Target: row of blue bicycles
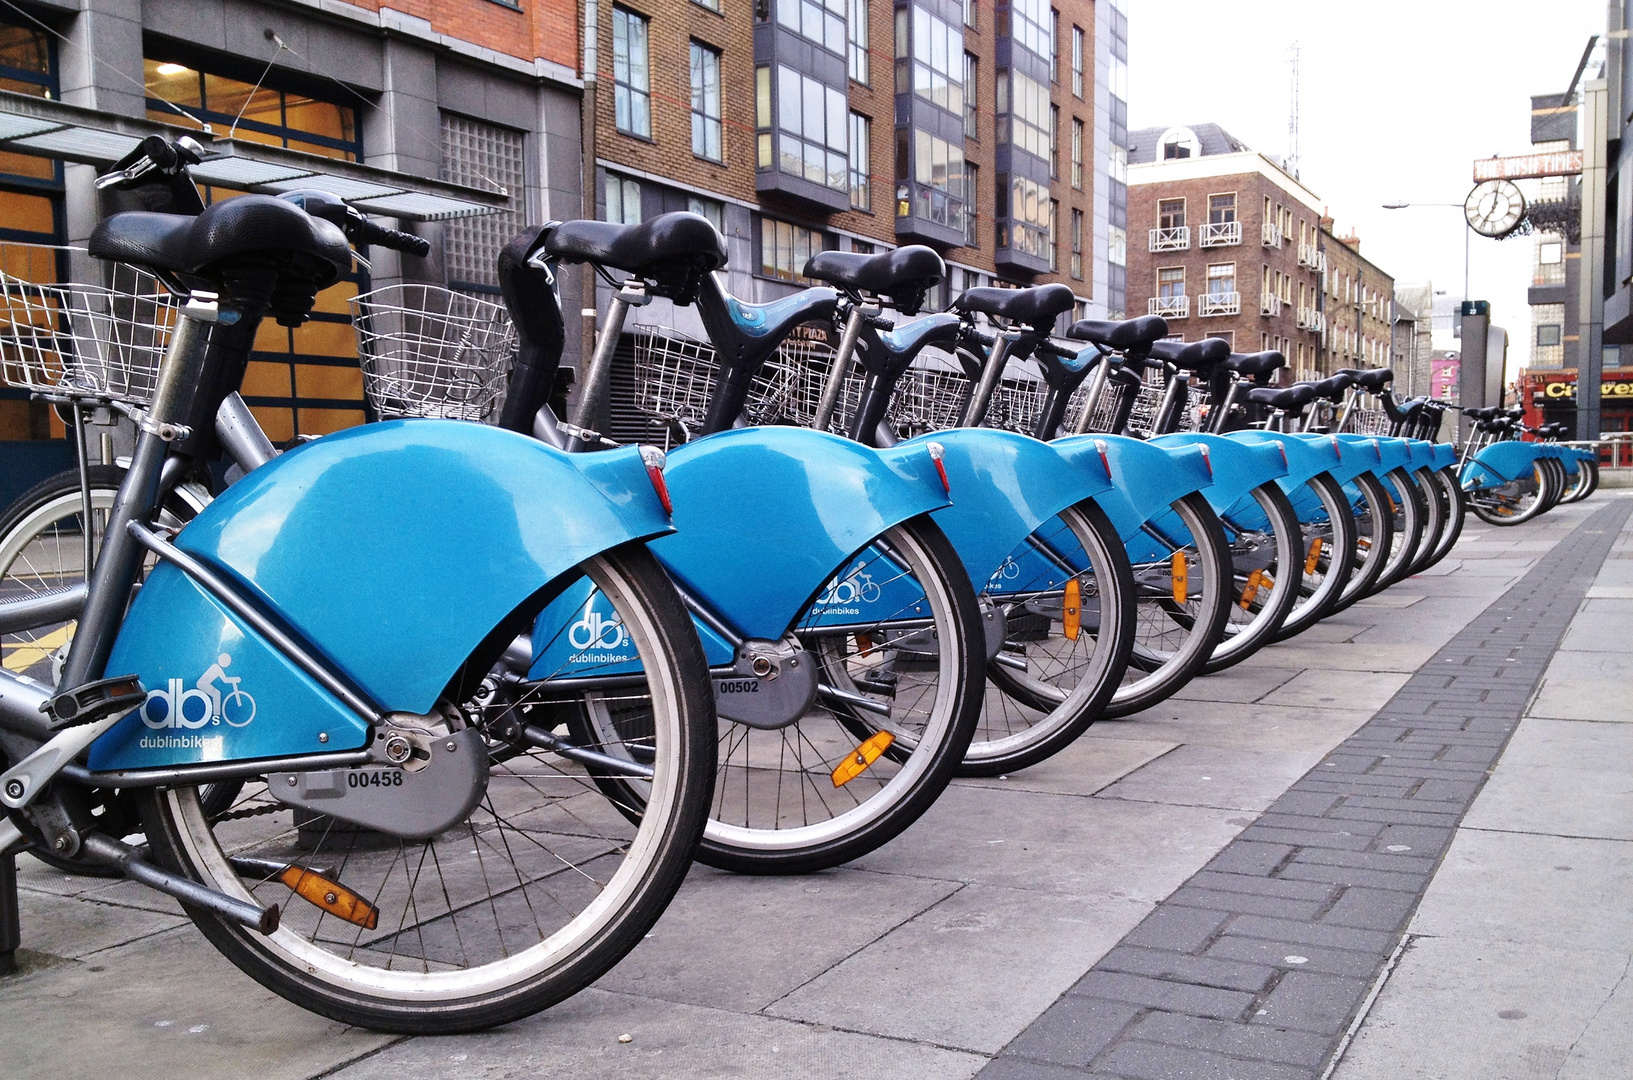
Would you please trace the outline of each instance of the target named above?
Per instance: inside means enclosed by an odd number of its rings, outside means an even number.
[[[389,419],[276,450],[238,395],[261,325],[299,326],[367,244],[424,255],[424,240],[381,228],[325,192],[241,196],[204,207],[186,172],[202,149],[152,138],[98,183],[153,208],[109,215],[92,234],[89,255],[153,281],[153,289],[8,284],[7,375],[57,407],[81,442],[80,467],[29,491],[0,517],[0,852],[28,851],[63,871],[127,876],[178,899],[213,946],[261,984],[317,1013],[378,1030],[423,1033],[487,1028],[547,1008],[599,978],[651,930],[694,859],[738,873],[810,873],[885,845],[923,814],[955,776],[1006,774],[1050,758],[1099,718],[1135,714],[1445,557],[1469,510],[1504,525],[1591,491],[1580,451],[1516,439],[1513,420],[1490,413],[1462,456],[1438,441],[1440,404],[1392,399],[1386,369],[1279,388],[1280,353],[1235,354],[1222,341],[1172,342],[1161,318],[1059,325],[1074,301],[1068,288],[968,289],[942,312],[924,311],[946,271],[934,250],[816,254],[804,270],[813,287],[764,305],[725,292],[726,243],[704,217],[673,212],[633,226],[582,220],[529,227],[498,256],[502,306],[408,285],[356,300],[369,397]],[[647,351],[641,393],[674,432],[667,448],[611,445],[603,416],[630,308],[695,309],[709,347]],[[552,407],[566,332],[556,275],[589,263],[614,289],[570,419]],[[85,422],[121,415],[138,431],[131,454],[86,466]]]

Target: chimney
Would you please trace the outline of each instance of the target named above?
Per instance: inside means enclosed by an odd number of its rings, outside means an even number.
[[[1334,221],[1329,212],[1327,207],[1324,207],[1319,222],[1321,229],[1330,233],[1333,231]]]

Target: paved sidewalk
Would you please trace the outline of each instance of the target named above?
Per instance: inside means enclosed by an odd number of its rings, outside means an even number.
[[[1390,702],[1443,649],[1596,512],[1621,500],[1600,496],[1510,531],[1471,526],[1443,564],[1130,720],[1102,723],[1057,759],[1005,779],[958,782],[924,820],[891,845],[850,867],[805,878],[753,880],[697,868],[651,938],[594,988],[543,1015],[482,1036],[397,1040],[326,1023],[266,993],[215,954],[168,901],[127,884],[70,879],[23,858],[24,936],[31,973],[0,983],[0,1037],[10,1077],[229,1076],[373,1078],[524,1076],[644,1077],[837,1075],[870,1077],[1081,1076],[1091,1057],[1070,1058],[1071,1025],[1046,1038],[1036,1022],[1083,995],[1071,992],[1138,949],[1125,936],[1166,911],[1217,911],[1190,880],[1219,855],[1276,826],[1260,816]],[[1633,583],[1607,571],[1597,588],[1624,589],[1624,608],[1587,606],[1576,618],[1530,716],[1570,724],[1582,670],[1627,682],[1613,655],[1578,646],[1605,641],[1633,601]],[[1370,937],[1371,967],[1340,970],[1343,946],[1302,945],[1271,958],[1231,958],[1231,971],[1307,957],[1290,986],[1343,979],[1348,1000],[1331,1006],[1335,1042],[1389,949]],[[1403,1075],[1380,1036],[1414,964],[1409,949],[1343,1064],[1365,1076]],[[1309,1053],[1282,1065],[1200,1073],[1163,1059],[1126,1067],[1128,1076],[1315,1076],[1323,1064]],[[1506,759],[1468,820],[1470,826],[1509,783],[1508,806],[1525,808],[1528,776],[1505,780]],[[60,1029],[60,1008],[71,1001],[82,1034],[71,1042],[38,1034]],[[1603,780],[1625,800],[1597,816],[1625,821],[1626,779],[1620,772]],[[1142,1021],[1156,1012],[1183,1017],[1167,1002],[1129,1002]],[[1273,920],[1322,914],[1286,908],[1231,917]],[[1345,829],[1372,842],[1386,825],[1358,820]],[[1455,840],[1441,876],[1450,878],[1472,826]],[[1136,974],[1178,994],[1184,977]],[[1438,877],[1412,931],[1435,909]],[[1586,868],[1595,861],[1575,855],[1548,863]],[[1202,1048],[1201,1036],[1150,1045]],[[1611,763],[1612,750],[1594,748],[1591,758]],[[1531,736],[1527,718],[1510,754]],[[1404,1017],[1421,1007],[1404,997]]]

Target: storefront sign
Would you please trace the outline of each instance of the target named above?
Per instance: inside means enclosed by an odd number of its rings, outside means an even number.
[[[1539,395],[1542,399],[1552,402],[1575,399],[1577,392],[1576,381],[1550,381],[1542,384]],[[1601,383],[1601,398],[1633,402],[1633,380],[1606,380]]]
[[[1509,180],[1558,176],[1579,175],[1583,169],[1583,150],[1566,151],[1515,156],[1478,159],[1474,162],[1473,177],[1476,183],[1492,180]]]

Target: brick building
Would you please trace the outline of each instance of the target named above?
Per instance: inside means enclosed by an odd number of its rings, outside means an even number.
[[[1130,311],[1165,316],[1174,335],[1188,341],[1221,336],[1240,352],[1276,348],[1287,354],[1291,376],[1308,377],[1318,368],[1323,336],[1322,237],[1317,197],[1270,159],[1250,149],[1214,124],[1132,132],[1129,175],[1130,252],[1128,262]]]
[[[872,251],[909,243],[929,244],[943,253],[951,270],[943,300],[973,285],[1065,283],[1078,298],[1077,315],[1120,312],[1125,225],[1126,21],[1113,0],[1031,0],[764,0],[754,5],[702,0],[621,0],[596,14],[595,214],[611,221],[634,221],[673,209],[692,209],[713,219],[729,241],[728,290],[759,303],[793,291],[809,253],[824,249]],[[702,338],[696,314],[658,301],[632,315],[629,326],[659,325]]]
[[[1390,366],[1394,357],[1395,322],[1394,279],[1362,256],[1358,236],[1334,236],[1332,218],[1323,217],[1320,222],[1320,241],[1325,254],[1324,329],[1320,339],[1316,368],[1322,378],[1344,368],[1373,368]]]
[[[434,243],[424,261],[373,251],[372,267],[325,294],[311,322],[297,330],[265,326],[244,383],[244,395],[275,441],[336,430],[369,419],[345,295],[410,278],[479,293],[496,291],[493,257],[526,218],[576,216],[581,203],[578,50],[576,0],[533,0],[522,6],[483,0],[374,0],[258,3],[240,0],[35,0],[0,12],[0,230],[6,270],[40,284],[97,280],[102,270],[74,247],[83,245],[101,216],[117,207],[93,188],[94,177],[148,134],[194,131],[209,148],[229,148],[232,156],[202,167],[212,200],[248,190],[274,193],[306,186],[332,190],[375,217],[421,233]],[[55,413],[23,391],[0,388],[0,504],[40,478],[72,465],[72,448]]]

